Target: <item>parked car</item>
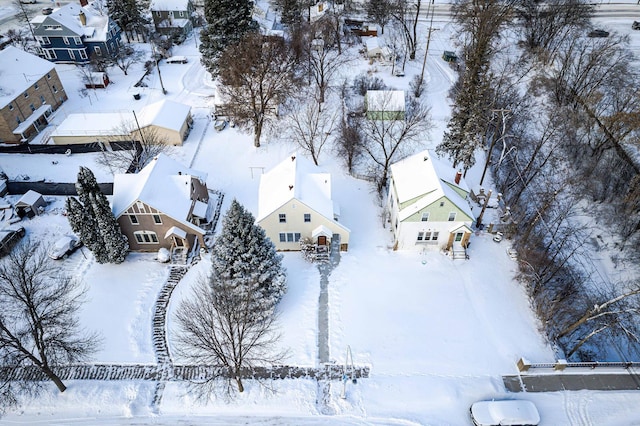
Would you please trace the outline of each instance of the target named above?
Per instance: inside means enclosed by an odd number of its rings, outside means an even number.
[[[82,243],[77,237],[73,236],[65,235],[59,239],[53,244],[49,250],[48,254],[51,259],[57,260],[62,259],[67,257],[78,249],[82,244]]]
[[[587,36],[593,38],[597,38],[608,37],[610,33],[607,31],[600,29],[595,29],[591,31],[587,34]]]
[[[25,229],[22,227],[8,227],[0,230],[0,257],[4,256],[10,253],[13,248],[18,242],[25,234]]]
[[[635,30],[640,30],[640,21],[634,21],[632,24],[632,29]]]
[[[493,400],[491,401],[480,401],[473,404],[470,409],[471,419],[476,426],[499,426],[518,425],[525,426],[529,425],[534,426],[538,425],[540,421],[540,417],[536,407],[532,402],[523,400]]]
[[[187,58],[184,56],[173,56],[166,59],[166,63],[172,64],[173,63],[179,63],[184,64],[188,62]]]
[[[52,14],[53,10],[54,9],[50,7],[46,7],[42,9],[42,14],[44,15],[48,15]]]

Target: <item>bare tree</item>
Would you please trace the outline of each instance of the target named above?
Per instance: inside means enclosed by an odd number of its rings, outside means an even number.
[[[384,28],[391,18],[391,13],[394,9],[396,5],[393,0],[368,0],[364,6],[366,10],[367,15],[367,19],[381,27],[381,34],[384,34]]]
[[[128,71],[131,66],[142,61],[145,56],[144,52],[129,45],[126,45],[113,52],[100,55],[92,54],[91,59],[92,63],[96,64],[98,69],[101,71],[105,71],[108,66],[117,66],[126,75],[128,75]]]
[[[29,6],[20,0],[12,0],[11,3],[17,10],[16,18],[18,22],[25,26],[27,26],[31,35],[33,42],[35,42],[35,36],[31,22],[30,15],[31,11]]]
[[[381,195],[386,186],[389,169],[392,163],[400,160],[413,152],[413,148],[419,144],[421,136],[431,128],[430,110],[414,98],[408,100],[403,116],[399,114],[391,91],[387,91],[376,105],[373,115],[370,106],[369,116],[362,119],[360,126],[365,142],[363,150],[375,165],[375,176],[377,191]]]
[[[168,141],[154,128],[149,126],[142,128],[138,127],[135,120],[124,121],[112,131],[113,135],[105,137],[105,145],[102,151],[102,155],[95,159],[98,163],[108,168],[114,172],[123,172],[136,173],[140,171],[154,158],[163,153],[170,155],[174,150],[173,146],[169,145]]]
[[[273,350],[279,336],[275,331],[276,314],[270,315],[258,320],[254,314],[260,285],[257,280],[247,277],[242,288],[235,287],[230,279],[221,278],[217,283],[211,283],[206,278],[197,283],[190,297],[182,302],[176,312],[176,320],[178,328],[176,335],[177,354],[192,363],[199,365],[220,365],[227,368],[229,378],[234,380],[240,393],[244,391],[242,380],[243,370],[260,365],[271,365],[282,361],[284,354]],[[216,388],[215,381],[203,383],[202,395]]]
[[[304,48],[305,62],[309,78],[315,83],[318,93],[318,101],[321,105],[325,100],[325,95],[331,84],[348,63],[352,62],[354,58],[345,52],[341,52],[336,47],[335,34],[332,30],[332,21],[325,20],[321,20],[310,27],[310,33],[307,38]]]
[[[83,290],[79,282],[67,276],[54,266],[41,245],[27,240],[16,247],[0,264],[0,304],[3,308],[0,312],[0,354],[3,365],[16,366],[34,365],[64,393],[66,387],[55,371],[55,366],[75,362],[84,361],[95,351],[97,343],[96,335],[83,332],[79,325],[77,314],[82,300]]]
[[[415,2],[411,2],[407,0],[396,0],[395,5],[391,10],[390,13],[394,21],[398,26],[403,35],[410,60],[414,60],[416,56],[417,42],[417,25],[421,9],[422,0],[418,0]]]
[[[290,136],[302,149],[310,154],[315,164],[318,165],[318,160],[323,149],[330,137],[336,123],[337,116],[336,112],[320,107],[317,102],[310,100],[298,108],[290,116],[289,121],[288,132]]]
[[[223,52],[218,62],[220,79],[222,84],[219,88],[227,108],[237,124],[242,128],[252,128],[254,135],[254,146],[259,147],[264,125],[276,117],[278,105],[286,100],[295,91],[299,80],[295,73],[296,65],[294,56],[283,38],[275,36],[266,36],[251,33],[245,36],[240,42],[229,47]]]

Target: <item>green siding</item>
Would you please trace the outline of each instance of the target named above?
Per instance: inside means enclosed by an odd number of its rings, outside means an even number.
[[[441,198],[405,219],[403,222],[420,222],[423,213],[428,212],[429,216],[428,222],[448,222],[449,213],[456,212],[456,222],[463,221],[472,221],[472,219],[468,216],[446,197],[441,197]],[[440,203],[442,200],[444,204],[441,208]]]

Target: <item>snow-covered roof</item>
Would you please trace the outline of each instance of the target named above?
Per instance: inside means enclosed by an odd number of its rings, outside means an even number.
[[[333,221],[333,204],[331,196],[331,175],[324,171],[301,155],[293,154],[261,176],[259,188],[259,200],[257,221],[261,220],[294,198],[326,217]]]
[[[17,201],[16,205],[25,205],[32,206],[34,205],[42,199],[42,195],[39,193],[33,190],[29,190]]]
[[[97,113],[77,113],[69,114],[56,128],[52,133],[52,136],[75,136],[98,135],[113,136],[121,134],[123,129],[134,129],[135,120],[133,114],[128,111],[123,111],[119,112]]]
[[[380,49],[380,45],[378,37],[372,36],[370,37],[366,37],[364,40],[367,51],[368,52],[372,51],[373,50]]]
[[[100,15],[92,11],[91,6],[83,7],[75,3],[69,3],[55,10],[43,20],[41,25],[37,28],[36,35],[47,35],[43,33],[46,26],[55,24],[56,23],[64,27],[63,32],[58,35],[65,36],[70,32],[78,36],[84,36],[86,41],[106,41],[108,31],[109,17]],[[81,13],[86,17],[84,25],[80,17]]]
[[[152,0],[150,4],[150,11],[188,11],[189,7],[190,0]]]
[[[138,116],[141,127],[152,125],[178,131],[181,129],[190,112],[190,106],[169,100],[163,98],[163,100],[150,104],[142,108]]]
[[[6,46],[0,53],[0,108],[3,108],[10,103],[35,83],[35,82],[55,68],[51,62],[12,46]]]
[[[400,218],[404,219],[441,198],[446,197],[468,216],[473,217],[471,209],[467,201],[450,186],[456,187],[468,193],[469,189],[463,177],[460,177],[459,183],[455,183],[456,170],[449,164],[439,158],[432,151],[426,150],[391,165],[391,172],[399,203],[403,203],[418,197],[422,197],[414,203],[404,208],[399,214]]]
[[[137,128],[134,114],[128,110],[119,112],[89,113],[79,113],[69,114],[61,124],[52,132],[52,136],[120,135],[119,130],[125,129],[129,130]],[[167,100],[162,100],[143,107],[136,112],[139,124],[142,128],[151,125],[179,131],[190,113],[190,106]]]
[[[370,111],[405,111],[405,92],[400,90],[368,90],[366,95],[367,99],[367,109]]]
[[[116,217],[121,216],[135,201],[140,201],[177,220],[184,226],[196,232],[203,233],[203,230],[187,220],[190,212],[192,203],[191,194],[191,177],[197,178],[205,183],[207,174],[186,167],[164,154],[160,154],[154,159],[137,174],[114,174],[114,185],[112,203],[112,211]]]

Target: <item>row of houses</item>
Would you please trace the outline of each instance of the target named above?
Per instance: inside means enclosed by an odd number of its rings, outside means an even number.
[[[0,52],[0,143],[15,144],[28,142],[50,124],[55,115],[56,110],[67,100],[67,95],[53,64],[43,59],[12,46],[8,46]],[[69,114],[56,128],[51,134],[52,143],[62,145],[100,142],[108,146],[111,142],[138,141],[146,134],[152,134],[156,139],[173,146],[181,145],[188,136],[193,124],[189,106],[168,100],[163,100],[134,110],[123,111]],[[96,80],[90,84],[98,84]],[[105,83],[101,76],[100,82]]]
[[[33,33],[38,44],[39,54],[50,61],[58,63],[75,63],[80,64],[87,63],[93,55],[98,57],[115,55],[122,46],[121,36],[122,28],[102,10],[97,10],[85,0],[81,0],[80,4],[70,3],[53,10],[51,14],[37,16],[31,22]],[[167,36],[180,43],[192,31],[195,10],[190,0],[153,0],[150,4],[150,11],[156,34]]]
[[[204,240],[214,207],[206,183],[206,174],[183,166],[162,153],[137,174],[121,174],[114,177],[113,211],[132,250],[153,252],[163,248],[171,250],[191,250],[204,247]],[[472,231],[473,214],[468,201],[469,190],[461,173],[429,151],[424,151],[394,164],[391,168],[391,186],[387,202],[388,218],[394,238],[394,250],[447,250],[456,258],[464,258]],[[333,196],[331,175],[301,155],[293,154],[262,175],[260,180],[258,210],[256,220],[279,251],[301,251],[301,242],[305,240],[326,252],[332,245],[342,251],[348,251],[351,230],[341,220],[340,208]]]

